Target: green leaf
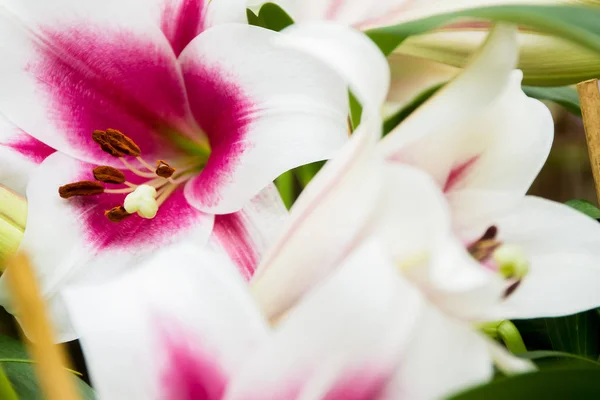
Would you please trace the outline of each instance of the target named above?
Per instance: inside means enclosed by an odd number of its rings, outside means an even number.
[[[264,23],[264,25],[259,25],[269,29],[278,32],[291,25],[294,23],[293,19],[280,7],[273,3],[266,3],[259,9],[258,19]]]
[[[532,28],[540,32],[558,36],[576,43],[593,50],[600,52],[600,8],[568,5],[557,6],[541,5],[516,5],[508,5],[479,7],[440,14],[387,27],[377,28],[367,33],[385,54],[389,54],[403,41],[410,36],[420,34],[461,19],[470,18],[512,23]]]
[[[257,15],[250,9],[246,9],[246,13],[248,22],[249,25],[256,26],[264,28],[266,28],[266,23]]]
[[[483,400],[508,399],[512,400],[553,399],[600,399],[600,369],[593,368],[589,369],[578,368],[576,369],[550,369],[528,374],[514,376],[506,378],[501,378],[491,383],[451,397],[450,400]]]
[[[21,400],[43,400],[44,396],[37,382],[33,365],[33,361],[31,361],[23,344],[17,340],[7,336],[0,335],[0,362],[15,391]],[[95,399],[94,390],[75,375],[73,376],[76,380],[81,400],[91,400]]]
[[[572,87],[568,86],[556,87],[545,87],[523,86],[523,90],[528,96],[542,100],[549,100],[561,105],[570,112],[581,117],[580,103],[577,91]]]
[[[283,202],[288,210],[289,210],[295,201],[297,197],[296,190],[296,185],[294,173],[294,170],[290,170],[280,175],[275,181],[275,184],[278,190]]]
[[[565,204],[587,215],[592,218],[596,219],[600,219],[600,209],[588,201],[575,199],[573,200],[568,200]]]
[[[600,351],[600,335],[597,334],[600,330],[600,318],[595,311],[589,311],[565,317],[553,318],[545,318],[546,328],[553,350],[561,351],[595,359],[597,358]]]
[[[581,367],[585,367],[600,368],[600,362],[596,361],[592,359],[569,353],[557,351],[549,351],[539,350],[537,351],[531,351],[517,354],[518,357],[536,361],[547,359],[558,360],[565,360],[575,361],[575,364]],[[562,366],[565,364],[564,363],[558,364]]]

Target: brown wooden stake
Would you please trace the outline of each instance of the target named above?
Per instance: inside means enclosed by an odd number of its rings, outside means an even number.
[[[79,396],[75,386],[75,380],[65,368],[68,364],[66,355],[63,348],[59,345],[55,345],[53,328],[48,318],[46,305],[42,297],[38,283],[28,258],[24,253],[19,253],[9,260],[7,270],[3,275],[7,280],[11,294],[11,299],[19,317],[19,321],[24,330],[28,332],[36,342],[27,342],[32,357],[35,362],[34,366],[40,381],[40,385],[45,393],[45,398],[49,400],[78,400]]]
[[[600,88],[598,79],[593,79],[578,84],[577,88],[579,95],[583,120],[584,124],[589,155],[594,179],[597,198],[600,204]]]

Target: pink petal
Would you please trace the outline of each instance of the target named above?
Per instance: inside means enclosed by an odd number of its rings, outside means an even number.
[[[161,28],[171,45],[176,56],[179,56],[183,50],[198,34],[204,30],[204,27],[207,5],[205,0],[171,0],[166,3],[162,14],[161,23]]]
[[[26,133],[4,118],[0,115],[0,184],[1,184],[23,195],[30,176],[30,175],[37,166],[40,163],[48,156],[54,152],[54,150]]]
[[[217,1],[203,0],[156,0],[162,6],[160,12],[160,26],[162,31],[171,45],[176,56],[179,56],[183,50],[194,38],[205,30],[214,25],[221,23],[230,23],[234,22],[247,23],[244,0],[221,0]]]
[[[207,243],[213,224],[213,217],[205,214],[188,205],[184,197],[182,188],[176,190],[162,205],[154,219],[146,219],[133,215],[118,223],[111,222],[104,216],[104,211],[123,204],[124,194],[107,194],[85,197],[74,197],[68,200],[58,197],[58,186],[84,179],[93,181],[92,166],[59,153],[55,153],[44,161],[35,171],[28,186],[27,195],[29,206],[28,224],[21,246],[30,256],[38,274],[43,291],[52,295],[58,292],[66,285],[77,283],[100,282],[118,276],[137,262],[163,247],[175,243],[189,241],[200,247]],[[74,335],[64,320],[66,316],[57,305],[54,321],[60,336],[66,340],[72,340]],[[1,298],[0,303],[5,304],[9,299]]]
[[[196,38],[180,56],[180,60],[193,115],[210,140],[212,153],[202,173],[186,185],[186,196],[191,203],[203,211],[220,214],[227,214],[238,211],[253,197],[283,172],[299,165],[330,157],[347,139],[347,98],[344,82],[333,72],[313,57],[277,44],[281,34],[250,26],[230,25],[212,28]]]
[[[269,247],[275,234],[279,232],[288,215],[287,211],[275,187],[270,185],[248,203],[243,209],[236,213],[215,216],[215,224],[213,230],[212,237],[218,246],[224,250],[238,267],[243,277],[249,280],[252,276],[264,251]]]
[[[371,400],[378,399],[390,378],[390,375],[380,374],[375,373],[367,368],[355,373],[348,373],[337,383],[332,387],[322,400]]]
[[[77,5],[63,11],[65,20],[60,18],[60,6],[24,4],[7,6],[9,17],[13,8],[20,8],[11,19],[1,16],[0,39],[15,43],[0,50],[0,55],[7,60],[0,81],[0,91],[19,94],[0,98],[0,111],[17,126],[44,143],[60,151],[85,161],[103,163],[116,163],[115,159],[100,150],[97,144],[90,139],[93,130],[110,128],[119,129],[133,139],[150,159],[167,158],[178,150],[167,137],[171,134],[184,135],[194,138],[201,134],[189,113],[185,89],[175,55],[170,45],[156,24],[150,23],[144,14],[126,24],[128,9],[119,16],[109,3],[104,18],[89,10],[78,10],[83,14],[71,20],[65,17],[85,6]]]
[[[38,164],[56,151],[49,146],[20,130],[19,137],[4,144],[4,145],[13,149],[31,161]]]
[[[220,400],[225,390],[228,378],[226,374],[216,361],[216,357],[207,351],[202,351],[189,345],[185,337],[168,337],[164,345],[167,356],[166,365],[162,367],[164,371],[161,379],[165,398],[173,400]]]
[[[138,400],[220,399],[225,385],[238,369],[242,368],[252,351],[268,337],[268,327],[253,303],[245,283],[225,257],[187,244],[169,248],[115,280],[103,284],[75,287],[65,293],[70,314],[79,333],[94,385],[100,398]]]

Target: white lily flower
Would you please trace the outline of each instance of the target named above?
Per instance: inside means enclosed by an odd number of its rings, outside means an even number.
[[[600,241],[600,226],[593,220],[564,205],[524,195],[547,157],[552,140],[553,126],[549,111],[539,101],[527,98],[519,88],[520,73],[513,71],[517,57],[515,30],[500,25],[463,73],[414,113],[392,133],[376,144],[360,127],[352,142],[306,191],[292,211],[291,225],[275,247],[266,257],[253,282],[269,314],[277,315],[317,279],[327,274],[326,269],[316,267],[316,259],[332,266],[361,238],[374,234],[387,241],[403,272],[420,284],[432,300],[453,315],[473,321],[510,318],[525,318],[566,315],[596,307],[600,304],[600,270],[597,246]],[[372,144],[385,159],[386,168],[365,149]],[[408,164],[429,175],[430,182],[416,178],[417,172],[406,172]],[[326,247],[322,251],[302,252],[315,239]],[[376,172],[392,166],[404,169],[389,173]],[[376,138],[378,126],[366,126]],[[390,194],[382,194],[382,181]],[[283,268],[292,264],[299,268]]]
[[[429,347],[418,351],[424,367],[429,356],[438,358],[463,349],[445,347],[444,337],[447,332],[439,330],[433,315],[424,315],[424,299],[409,283],[396,278],[394,267],[375,242],[364,245],[348,258],[331,277],[309,294],[272,329],[255,305],[246,285],[230,262],[221,256],[189,246],[180,246],[168,250],[118,280],[101,285],[74,288],[66,293],[70,314],[78,332],[99,399],[157,400],[162,399],[180,400],[201,398],[209,400],[236,399],[324,399],[330,400],[399,398],[413,390],[414,382],[397,380],[395,372],[405,368],[404,357],[413,338],[426,328],[430,329],[423,340]],[[489,365],[483,364],[483,372],[489,374]],[[456,382],[443,382],[450,387],[456,387]],[[421,383],[428,375],[415,378]],[[475,343],[463,343],[472,348]]]

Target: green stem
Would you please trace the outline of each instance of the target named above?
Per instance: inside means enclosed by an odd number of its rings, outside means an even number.
[[[521,335],[516,327],[511,321],[506,320],[501,322],[498,326],[497,331],[499,336],[505,344],[509,351],[515,354],[523,353],[527,351],[527,349]]]
[[[18,397],[11,384],[3,369],[0,367],[0,398],[4,400],[18,400]]]
[[[503,320],[504,321],[484,323],[479,325],[481,331],[493,339],[500,339],[512,354],[518,354],[527,352],[527,349],[523,340],[517,328],[511,321]]]

